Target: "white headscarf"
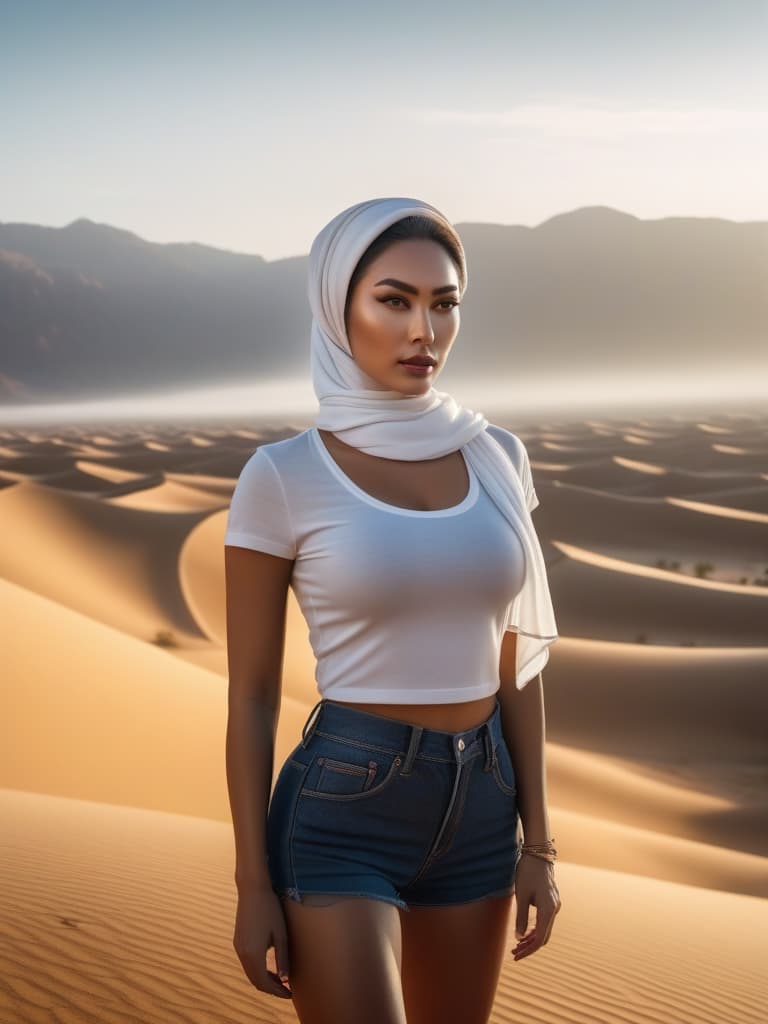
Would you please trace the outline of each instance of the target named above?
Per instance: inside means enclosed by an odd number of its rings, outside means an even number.
[[[458,405],[450,394],[432,388],[424,395],[409,396],[400,392],[365,388],[370,379],[359,368],[352,355],[344,321],[348,285],[359,260],[372,241],[395,222],[411,215],[422,215],[451,226],[438,209],[418,199],[397,197],[368,200],[344,209],[323,228],[313,242],[309,258],[308,293],[313,319],[311,331],[311,370],[314,389],[320,404],[314,426],[331,431],[346,443],[375,456],[404,461],[431,460],[462,448],[481,484],[517,533],[525,554],[525,578],[522,588],[507,608],[504,628],[517,632],[517,686],[525,669],[526,681],[540,671],[548,659],[549,647],[558,637],[543,555],[518,475],[507,453],[486,430],[488,422],[482,414]]]

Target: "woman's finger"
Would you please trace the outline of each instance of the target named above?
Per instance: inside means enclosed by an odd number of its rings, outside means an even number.
[[[556,888],[548,887],[546,893],[539,898],[534,897],[532,901],[537,907],[536,923],[532,932],[519,940],[517,945],[512,951],[516,961],[532,954],[548,942],[552,931],[555,917],[561,905]]]
[[[552,932],[555,918],[561,907],[558,895],[558,902],[553,905],[551,914],[548,921],[545,937],[542,944],[545,944],[548,942]]]
[[[518,889],[516,894],[517,898],[517,907],[515,933],[520,940],[528,930],[529,911],[531,900],[530,896],[522,897]]]

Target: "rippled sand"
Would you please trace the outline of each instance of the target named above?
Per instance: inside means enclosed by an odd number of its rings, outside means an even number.
[[[226,667],[222,544],[229,497],[242,464],[258,444],[301,430],[287,425],[261,434],[239,427],[108,430],[0,431],[0,612],[4,626],[0,765],[3,885],[0,889],[0,1022],[252,1022],[296,1019],[290,1005],[259,993],[247,981],[231,946],[234,909],[233,852],[223,757],[226,716]],[[676,417],[624,421],[586,420],[516,430],[528,446],[541,506],[533,513],[547,561],[561,636],[545,671],[550,818],[560,854],[557,873],[563,904],[549,945],[523,962],[505,961],[493,1018],[497,1021],[764,1022],[768,995],[763,962],[768,930],[765,695],[768,666],[768,450],[765,419],[722,415],[703,423]],[[306,626],[291,592],[275,769],[295,744],[317,696]]]

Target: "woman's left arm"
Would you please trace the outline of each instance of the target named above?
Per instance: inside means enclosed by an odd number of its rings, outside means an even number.
[[[503,638],[500,662],[500,688],[498,697],[501,708],[502,731],[513,762],[518,806],[525,843],[542,844],[551,837],[547,805],[545,748],[545,715],[542,678],[540,673],[519,691],[516,686],[516,632],[507,629]],[[560,909],[561,903],[554,875],[554,865],[539,857],[524,854],[520,857],[515,878],[515,891],[517,903],[516,932],[519,942],[513,950],[516,960],[528,955],[548,942],[556,914]],[[534,930],[526,935],[530,905],[536,906],[536,924]]]

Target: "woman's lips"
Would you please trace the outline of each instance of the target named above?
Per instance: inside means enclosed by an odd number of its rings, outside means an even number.
[[[410,372],[416,375],[422,376],[426,376],[432,373],[434,369],[433,364],[424,364],[426,365],[403,362],[399,363],[402,365]]]

